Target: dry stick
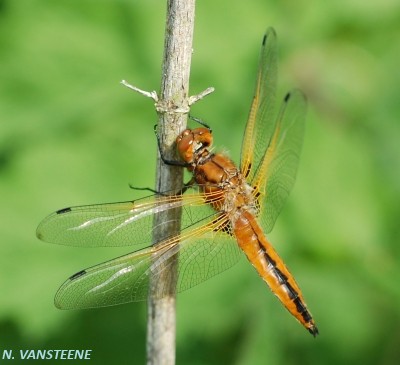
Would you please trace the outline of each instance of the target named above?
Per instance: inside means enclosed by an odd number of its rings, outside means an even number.
[[[189,97],[189,81],[194,22],[195,0],[168,0],[161,88],[161,92],[159,98],[155,92],[147,92],[129,84],[123,80],[122,84],[135,91],[154,100],[156,109],[159,114],[159,123],[158,130],[164,157],[170,160],[177,159],[174,150],[176,137],[185,127],[190,106],[212,92],[214,88],[209,88],[195,96]],[[163,270],[150,278],[150,287],[148,305],[147,350],[147,365],[175,365],[175,330],[176,326],[175,315],[175,292],[177,277],[177,259],[175,255],[161,264],[169,266],[167,270]],[[183,168],[165,165],[158,155],[155,191],[178,191],[182,188]],[[154,242],[158,242],[166,237],[179,233],[181,209],[172,209],[167,212],[161,212],[155,216],[153,235]],[[158,297],[160,293],[164,294],[162,298]]]
[[[158,105],[165,109],[166,113],[159,109],[159,133],[163,152],[168,159],[174,159],[173,145],[176,137],[186,126],[187,115],[178,110],[187,108],[194,22],[195,0],[168,0],[167,7],[167,14],[160,98]],[[169,269],[151,278],[151,287],[148,302],[147,344],[147,365],[164,365],[175,365],[176,307],[176,297],[175,293],[178,263],[174,256],[163,264],[169,265]],[[156,178],[156,191],[163,191],[178,190],[182,188],[183,174],[182,168],[164,165],[158,156]],[[153,237],[154,242],[175,233],[179,233],[181,209],[176,209],[156,216],[154,224],[155,231]],[[161,290],[168,295],[158,299],[155,293]],[[159,224],[164,221],[171,222],[168,226]]]
[[[195,7],[195,0],[167,0],[167,13],[160,97],[158,102],[159,120],[159,133],[164,156],[170,159],[176,158],[173,149],[176,137],[186,126],[188,104],[190,67],[191,61]],[[175,293],[178,263],[174,256],[164,264],[171,266],[160,274],[151,278],[151,287],[148,302],[147,344],[147,365],[164,365],[175,365],[176,309],[176,297]],[[162,191],[178,190],[182,189],[183,173],[183,168],[165,165],[158,155],[155,190]],[[163,238],[179,232],[181,211],[177,209],[157,215],[155,219],[153,240],[156,242]],[[159,298],[154,294],[161,290],[169,295]],[[172,223],[167,226],[159,224],[166,221]],[[164,114],[160,107],[165,108]]]

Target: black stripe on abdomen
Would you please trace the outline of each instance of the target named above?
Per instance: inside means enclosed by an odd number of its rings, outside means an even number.
[[[272,267],[272,271],[280,284],[280,285],[285,287],[289,297],[292,300],[296,307],[297,312],[300,313],[305,322],[309,322],[313,319],[307,308],[305,304],[301,299],[298,292],[295,290],[289,282],[287,277],[276,265],[276,263],[266,251],[262,245],[260,246],[264,254],[267,261]]]

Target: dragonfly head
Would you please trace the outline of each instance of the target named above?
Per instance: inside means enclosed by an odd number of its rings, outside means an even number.
[[[192,130],[188,129],[184,130],[177,138],[176,142],[178,151],[183,160],[188,163],[193,163],[197,155],[199,155],[207,149],[212,143],[212,136],[211,131],[207,128],[201,128],[197,128]]]

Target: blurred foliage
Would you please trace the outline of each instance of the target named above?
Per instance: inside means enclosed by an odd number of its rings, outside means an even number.
[[[177,364],[397,364],[400,357],[400,268],[399,264],[400,168],[400,105],[399,101],[400,7],[398,0],[319,2],[315,0],[277,1],[254,0],[249,2],[198,1],[190,90],[194,94],[212,85],[217,91],[193,107],[192,112],[212,125],[217,146],[228,149],[238,162],[242,134],[251,98],[261,37],[268,24],[276,28],[280,41],[280,94],[296,85],[306,92],[310,104],[304,148],[296,186],[270,238],[296,276],[322,334],[315,340],[303,330],[273,297],[245,259],[229,271],[178,297]],[[53,307],[52,298],[60,282],[79,269],[127,252],[120,249],[81,249],[46,245],[35,238],[35,227],[45,215],[64,206],[133,199],[139,193],[128,189],[128,183],[151,187],[154,183],[156,145],[152,127],[157,117],[150,102],[118,84],[123,78],[146,90],[159,89],[165,20],[165,1],[117,0],[1,0],[0,7],[0,183],[1,204],[0,237],[0,349],[93,349],[93,364],[139,364],[145,362],[145,303],[139,303],[101,310],[61,312]]]

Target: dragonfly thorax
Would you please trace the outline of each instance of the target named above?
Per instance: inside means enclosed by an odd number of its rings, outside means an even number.
[[[250,211],[252,214],[256,214],[256,205],[252,187],[247,182],[243,175],[229,157],[221,153],[211,153],[205,147],[201,151],[194,153],[193,160],[189,169],[193,174],[193,178],[205,195],[206,201],[210,204],[218,211],[225,212],[231,221],[235,221],[242,210]]]
[[[254,197],[252,193],[253,189],[245,180],[241,175],[237,180],[235,184],[227,185],[224,189],[224,196],[223,203],[221,209],[223,211],[226,213],[232,223],[235,223],[238,218],[242,215],[243,211],[247,211],[256,217],[257,213],[256,204]]]

